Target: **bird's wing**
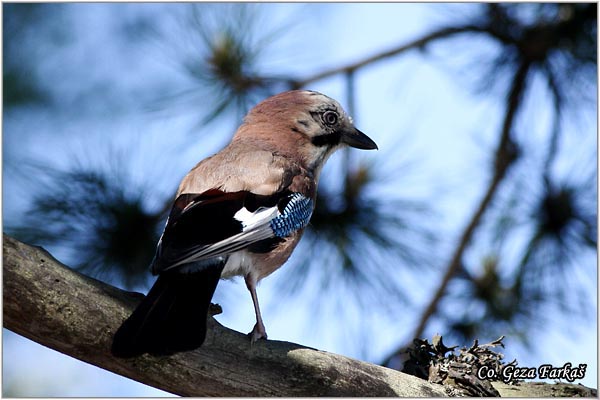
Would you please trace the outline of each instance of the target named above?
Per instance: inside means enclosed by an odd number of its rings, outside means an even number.
[[[217,189],[212,189],[200,194],[182,194],[175,201],[162,236],[159,241],[152,269],[155,274],[178,267],[188,263],[206,260],[222,261],[224,257],[239,250],[255,246],[264,248],[261,244],[271,241],[278,242],[292,233],[306,226],[311,216],[314,204],[312,199],[299,193],[286,190],[270,195],[259,195],[246,191],[228,193]]]

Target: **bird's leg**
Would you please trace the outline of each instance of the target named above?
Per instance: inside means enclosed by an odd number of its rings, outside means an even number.
[[[245,278],[246,285],[251,295],[255,311],[256,317],[256,323],[253,329],[249,334],[251,338],[251,344],[262,338],[267,339],[267,335],[265,327],[262,320],[258,299],[256,291],[256,280],[252,277],[250,275],[246,275]]]

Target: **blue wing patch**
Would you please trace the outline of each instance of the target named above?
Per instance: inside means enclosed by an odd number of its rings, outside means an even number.
[[[276,236],[281,238],[289,236],[293,232],[305,227],[308,223],[312,214],[313,208],[313,201],[299,193],[294,193],[289,201],[281,214],[271,220],[270,226]]]

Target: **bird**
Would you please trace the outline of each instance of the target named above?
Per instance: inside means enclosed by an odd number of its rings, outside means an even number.
[[[300,240],[314,210],[320,173],[329,156],[338,149],[348,146],[363,150],[379,149],[374,141],[354,126],[352,119],[337,101],[319,92],[307,90],[291,90],[271,96],[258,104],[248,112],[229,144],[217,153],[199,162],[181,181],[150,267],[152,274],[159,276],[146,296],[114,334],[111,350],[113,355],[126,358],[142,355],[166,356],[196,349],[202,345],[206,336],[208,310],[219,280],[242,276],[253,301],[256,323],[249,334],[251,343],[268,338],[261,314],[256,288],[259,281],[272,273],[284,264]]]

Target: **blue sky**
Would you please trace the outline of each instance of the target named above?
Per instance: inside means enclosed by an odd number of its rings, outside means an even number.
[[[183,42],[180,29],[172,13],[181,11],[182,5],[101,3],[97,4],[71,4],[68,8],[76,27],[75,41],[55,53],[40,67],[49,80],[60,72],[73,78],[57,80],[51,85],[69,101],[78,102],[73,96],[84,86],[86,95],[82,113],[61,115],[38,113],[35,119],[25,112],[4,119],[3,152],[4,161],[24,155],[69,166],[75,157],[85,163],[101,163],[101,153],[96,151],[110,138],[110,146],[128,154],[127,162],[134,180],[142,182],[165,173],[181,177],[200,159],[218,150],[238,122],[222,121],[212,125],[215,139],[187,147],[195,118],[189,111],[177,114],[151,112],[145,108],[150,86],[156,87],[178,79],[168,55],[170,42],[144,41],[134,46],[115,39],[115,17],[134,20],[139,13],[155,15],[155,23]],[[356,124],[379,144],[380,151],[352,155],[369,161],[388,153],[406,160],[419,159],[420,172],[393,189],[409,196],[439,197],[437,226],[455,235],[479,199],[486,176],[489,149],[494,146],[503,109],[501,98],[476,95],[468,88],[472,80],[464,66],[470,60],[461,54],[450,54],[444,45],[438,44],[424,56],[416,52],[366,68],[357,76]],[[450,24],[470,9],[470,5],[391,3],[365,4],[298,4],[266,5],[266,26],[290,25],[271,49],[265,71],[285,71],[304,76],[328,66],[335,67],[411,40],[449,20]],[[312,309],[300,298],[287,305],[294,313],[276,307],[273,287],[284,274],[278,272],[260,284],[259,293],[270,338],[298,343],[370,361],[379,361],[407,337],[398,337],[398,332],[410,333],[419,312],[408,312],[393,322],[388,316],[355,314],[347,316],[345,333],[325,327],[310,327]],[[27,376],[24,396],[157,396],[163,393],[54,352],[4,330],[3,345],[3,380],[6,385]],[[507,338],[506,359],[518,358],[520,366],[556,365],[588,363],[588,371],[581,384],[597,387],[597,319],[578,320],[575,327],[566,316],[558,315],[537,333],[542,351],[534,352]],[[251,301],[242,281],[221,283],[214,299],[235,299],[236,306],[217,318],[222,324],[245,333],[254,323]],[[27,204],[18,201],[22,193],[16,181],[4,173],[3,215],[18,215]],[[538,97],[527,109],[537,117],[527,132],[534,137],[543,137],[548,121],[548,101]],[[588,112],[575,124],[567,121],[569,128],[584,131],[583,142],[596,147],[596,114]],[[345,103],[344,83],[339,77],[316,82],[311,87]],[[597,273],[595,253],[584,258],[583,276],[593,294],[590,304],[597,305]],[[112,104],[92,97],[100,90],[116,91]],[[177,183],[158,179],[160,192],[169,193]],[[426,290],[409,294],[421,306],[429,296]],[[340,167],[335,155],[325,170],[323,180],[329,179],[327,169]],[[463,41],[465,46],[491,47],[485,41]],[[352,346],[354,333],[362,335],[363,346]],[[119,76],[108,89],[101,84],[109,77]],[[165,160],[161,155],[176,151],[178,158]],[[467,255],[474,260],[483,255],[475,249]],[[440,243],[441,251],[452,246],[455,242]],[[576,150],[579,143],[562,144]],[[361,324],[367,322],[369,328],[360,332]],[[424,276],[435,276],[436,271],[427,271]],[[322,312],[335,314],[325,306]]]

